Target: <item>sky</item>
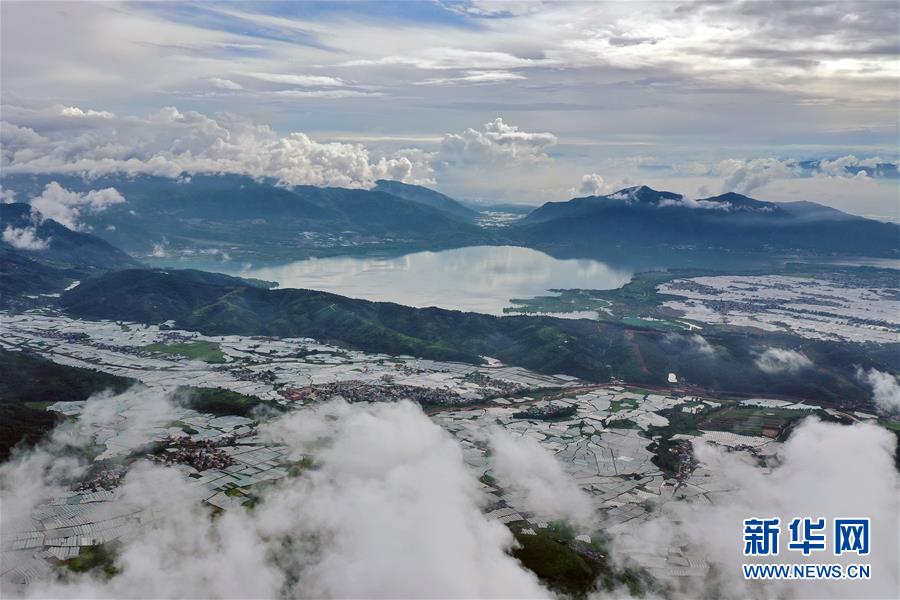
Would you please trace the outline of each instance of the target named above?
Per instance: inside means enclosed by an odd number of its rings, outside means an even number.
[[[369,187],[380,177],[427,185],[458,198],[479,202],[537,204],[644,184],[700,198],[731,190],[772,201],[811,200],[873,218],[900,221],[897,172],[900,99],[900,7],[895,1],[801,2],[416,2],[77,3],[5,2],[1,3],[0,164],[4,173],[151,173],[173,177],[192,172],[236,172],[277,178],[284,183]]]

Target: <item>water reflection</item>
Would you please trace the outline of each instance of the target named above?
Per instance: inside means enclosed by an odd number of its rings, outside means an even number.
[[[354,298],[392,302],[417,307],[431,306],[499,315],[512,298],[528,298],[544,294],[554,288],[614,289],[627,283],[632,275],[632,271],[618,269],[593,259],[557,259],[536,250],[509,246],[474,246],[438,252],[419,252],[394,258],[340,257],[303,260],[280,266],[245,269],[239,275],[278,282],[282,288],[303,288],[327,291]]]

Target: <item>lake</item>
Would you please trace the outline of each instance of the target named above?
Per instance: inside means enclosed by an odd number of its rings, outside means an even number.
[[[282,265],[243,269],[231,274],[277,282],[281,288],[302,288],[326,291],[354,298],[397,303],[415,307],[436,307],[500,315],[512,298],[529,298],[547,294],[550,289],[582,288],[587,289],[615,289],[628,282],[634,273],[591,259],[557,259],[536,250],[510,246],[475,246],[436,252],[418,252],[391,258],[353,257],[334,257],[302,260]],[[592,317],[586,314],[568,314],[575,317]]]

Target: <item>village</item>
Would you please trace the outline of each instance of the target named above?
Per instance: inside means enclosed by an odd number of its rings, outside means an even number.
[[[33,527],[4,538],[4,579],[22,587],[84,550],[134,533],[153,521],[154,515],[111,511],[122,476],[135,461],[145,460],[177,470],[198,492],[198,499],[213,511],[242,510],[253,503],[259,489],[289,475],[297,466],[282,447],[259,435],[258,427],[273,414],[223,415],[206,414],[164,399],[183,386],[202,386],[254,395],[282,411],[304,410],[325,401],[374,402],[415,401],[460,443],[466,464],[482,482],[486,515],[526,534],[548,526],[550,516],[529,512],[493,483],[483,432],[499,425],[514,437],[529,436],[550,453],[588,496],[605,530],[624,533],[666,502],[727,494],[726,486],[691,460],[690,441],[699,439],[758,457],[771,456],[780,444],[777,438],[791,415],[813,414],[819,407],[777,400],[751,399],[739,403],[686,395],[673,386],[669,391],[632,388],[623,383],[591,384],[567,376],[538,374],[489,359],[480,365],[423,360],[412,357],[368,354],[301,339],[202,336],[196,333],[128,323],[79,321],[51,314],[27,313],[8,317],[3,347],[33,352],[59,363],[100,370],[140,381],[142,389],[103,399],[53,404],[47,408],[75,420],[81,435],[90,438],[94,464],[66,495],[48,498],[32,519]],[[646,557],[646,568],[668,575],[702,577],[708,568],[702,558],[663,548]],[[739,411],[773,411],[772,426],[750,435],[728,430],[730,421],[707,418],[725,405]],[[145,349],[148,345],[177,343],[215,344],[225,358],[214,363]],[[683,432],[670,427],[670,417],[677,412],[703,428],[704,418],[710,428]],[[99,421],[90,405],[103,401],[105,414],[116,418]],[[594,533],[579,536],[589,541]]]

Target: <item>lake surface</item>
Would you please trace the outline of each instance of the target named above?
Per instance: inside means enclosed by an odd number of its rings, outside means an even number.
[[[587,289],[615,289],[628,282],[634,273],[591,259],[557,259],[536,250],[510,246],[475,246],[436,252],[418,252],[393,258],[341,257],[309,259],[283,265],[243,269],[231,274],[277,282],[281,288],[302,288],[326,291],[354,298],[391,302],[417,307],[436,307],[500,315],[512,298],[529,298],[547,294],[550,289],[582,288]]]

